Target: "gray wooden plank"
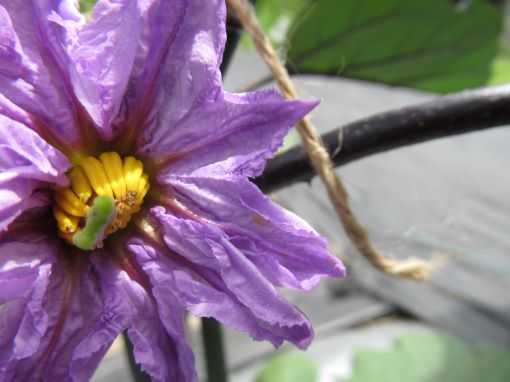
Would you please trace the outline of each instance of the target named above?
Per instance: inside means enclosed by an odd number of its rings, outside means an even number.
[[[367,158],[337,170],[346,184],[354,211],[367,228],[375,245],[388,256],[399,258],[414,256],[426,258],[439,254],[447,257],[449,263],[432,277],[429,284],[420,286],[380,277],[367,264],[356,262],[356,278],[367,290],[391,301],[433,323],[444,323],[448,328],[472,337],[507,342],[510,325],[510,254],[510,177],[504,172],[510,165],[508,146],[510,140],[510,128],[489,131],[430,142]],[[351,81],[311,79],[305,77],[297,80],[298,86],[307,94],[322,96],[324,100],[314,119],[322,131],[327,130],[333,121],[341,123],[398,105],[420,102],[430,96],[422,93]],[[350,245],[332,209],[322,184],[315,179],[310,185],[300,184],[275,193],[275,199],[301,216],[328,238],[334,250],[346,253],[350,250]],[[356,260],[357,255],[348,258]]]
[[[462,299],[430,283],[418,283],[410,281],[406,281],[387,276],[365,264],[361,266],[354,266],[355,276],[361,286],[372,293],[396,304],[424,320],[457,335],[469,340],[496,343],[510,347],[510,330],[508,324],[492,317],[491,313],[472,304],[468,304]],[[355,260],[359,262],[363,260]]]

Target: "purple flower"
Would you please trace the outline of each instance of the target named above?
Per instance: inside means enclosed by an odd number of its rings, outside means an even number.
[[[126,329],[133,344],[136,359],[155,381],[196,381],[193,355],[186,341],[183,319],[186,311],[198,316],[212,317],[259,340],[268,340],[278,347],[285,339],[305,349],[314,334],[305,316],[277,293],[277,286],[309,290],[324,276],[343,276],[344,266],[327,252],[326,242],[299,218],[271,202],[247,179],[259,175],[291,126],[315,106],[315,102],[285,101],[274,90],[235,95],[222,89],[219,67],[225,41],[225,5],[223,0],[98,0],[91,20],[86,23],[71,0],[0,0],[0,305],[0,381],[87,381],[113,340]]]

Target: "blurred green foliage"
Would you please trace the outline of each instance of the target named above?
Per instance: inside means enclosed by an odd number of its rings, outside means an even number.
[[[353,375],[346,382],[367,382],[371,381],[386,382],[400,381],[413,382],[434,382],[438,381],[459,382],[505,382],[510,381],[510,352],[494,346],[484,346],[468,344],[449,336],[436,334],[409,334],[399,338],[390,350],[360,350],[355,353]]]
[[[397,0],[257,0],[257,12],[262,25],[273,41],[286,52],[288,66],[291,72],[321,74],[379,82],[441,93],[451,92],[486,85],[510,82],[510,55],[501,52],[501,39],[504,21],[503,7],[488,0],[435,0],[419,1]],[[80,0],[80,8],[83,13],[90,13],[96,0]]]
[[[510,76],[510,60],[501,55],[501,40],[504,14],[501,6],[494,5],[488,0],[466,0],[462,1],[432,0],[423,1],[389,0],[258,0],[257,10],[261,21],[271,38],[278,44],[286,46],[288,66],[291,72],[322,74],[367,80],[443,93],[490,84],[505,82]]]
[[[310,3],[310,0],[279,0],[275,1],[263,0],[257,0],[257,15],[262,26],[273,42],[277,45],[285,44],[288,37],[287,35],[290,26],[299,14],[302,9]]]
[[[448,335],[436,333],[411,333],[399,337],[389,349],[360,349],[355,351],[353,359],[354,364],[351,377],[343,382],[393,382],[397,381],[416,382],[510,382],[510,351],[493,345],[484,345],[468,343]],[[256,382],[316,382],[319,378],[319,366],[304,354],[293,351],[275,356],[262,370],[257,377]]]
[[[510,83],[510,52],[504,52],[493,60],[492,65],[491,72],[491,76],[488,83],[490,85],[494,85],[506,83]]]
[[[96,2],[96,0],[80,0],[80,11],[83,13],[89,13],[92,9],[94,5]]]
[[[312,360],[304,354],[294,351],[291,352],[279,354],[270,360],[257,377],[256,382],[316,382],[318,375],[318,368],[314,361]]]

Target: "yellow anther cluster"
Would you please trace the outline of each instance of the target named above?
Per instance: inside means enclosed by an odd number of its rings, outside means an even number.
[[[108,235],[126,227],[130,220],[132,215],[139,211],[149,188],[149,180],[144,171],[142,162],[131,156],[122,158],[116,152],[108,152],[101,154],[98,158],[90,156],[84,159],[70,171],[69,176],[71,187],[59,189],[55,192],[55,202],[53,210],[53,214],[57,222],[60,235],[71,243],[73,235],[84,226],[88,211],[96,196],[110,196],[115,200],[116,208],[115,218],[106,230],[105,234]]]

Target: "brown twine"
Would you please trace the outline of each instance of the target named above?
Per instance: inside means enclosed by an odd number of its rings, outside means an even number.
[[[298,123],[297,128],[314,169],[326,186],[329,196],[348,236],[359,252],[369,260],[371,264],[380,270],[390,275],[415,280],[423,280],[427,278],[435,267],[434,262],[428,262],[414,258],[403,260],[390,259],[385,257],[375,249],[370,240],[367,232],[352,212],[345,187],[335,172],[331,159],[320,138],[309,118],[306,117]],[[251,36],[258,52],[270,69],[280,89],[288,100],[297,99],[297,92],[286,69],[280,60],[271,43],[261,28],[252,5],[246,0],[227,0],[228,8],[235,13],[243,27]]]

